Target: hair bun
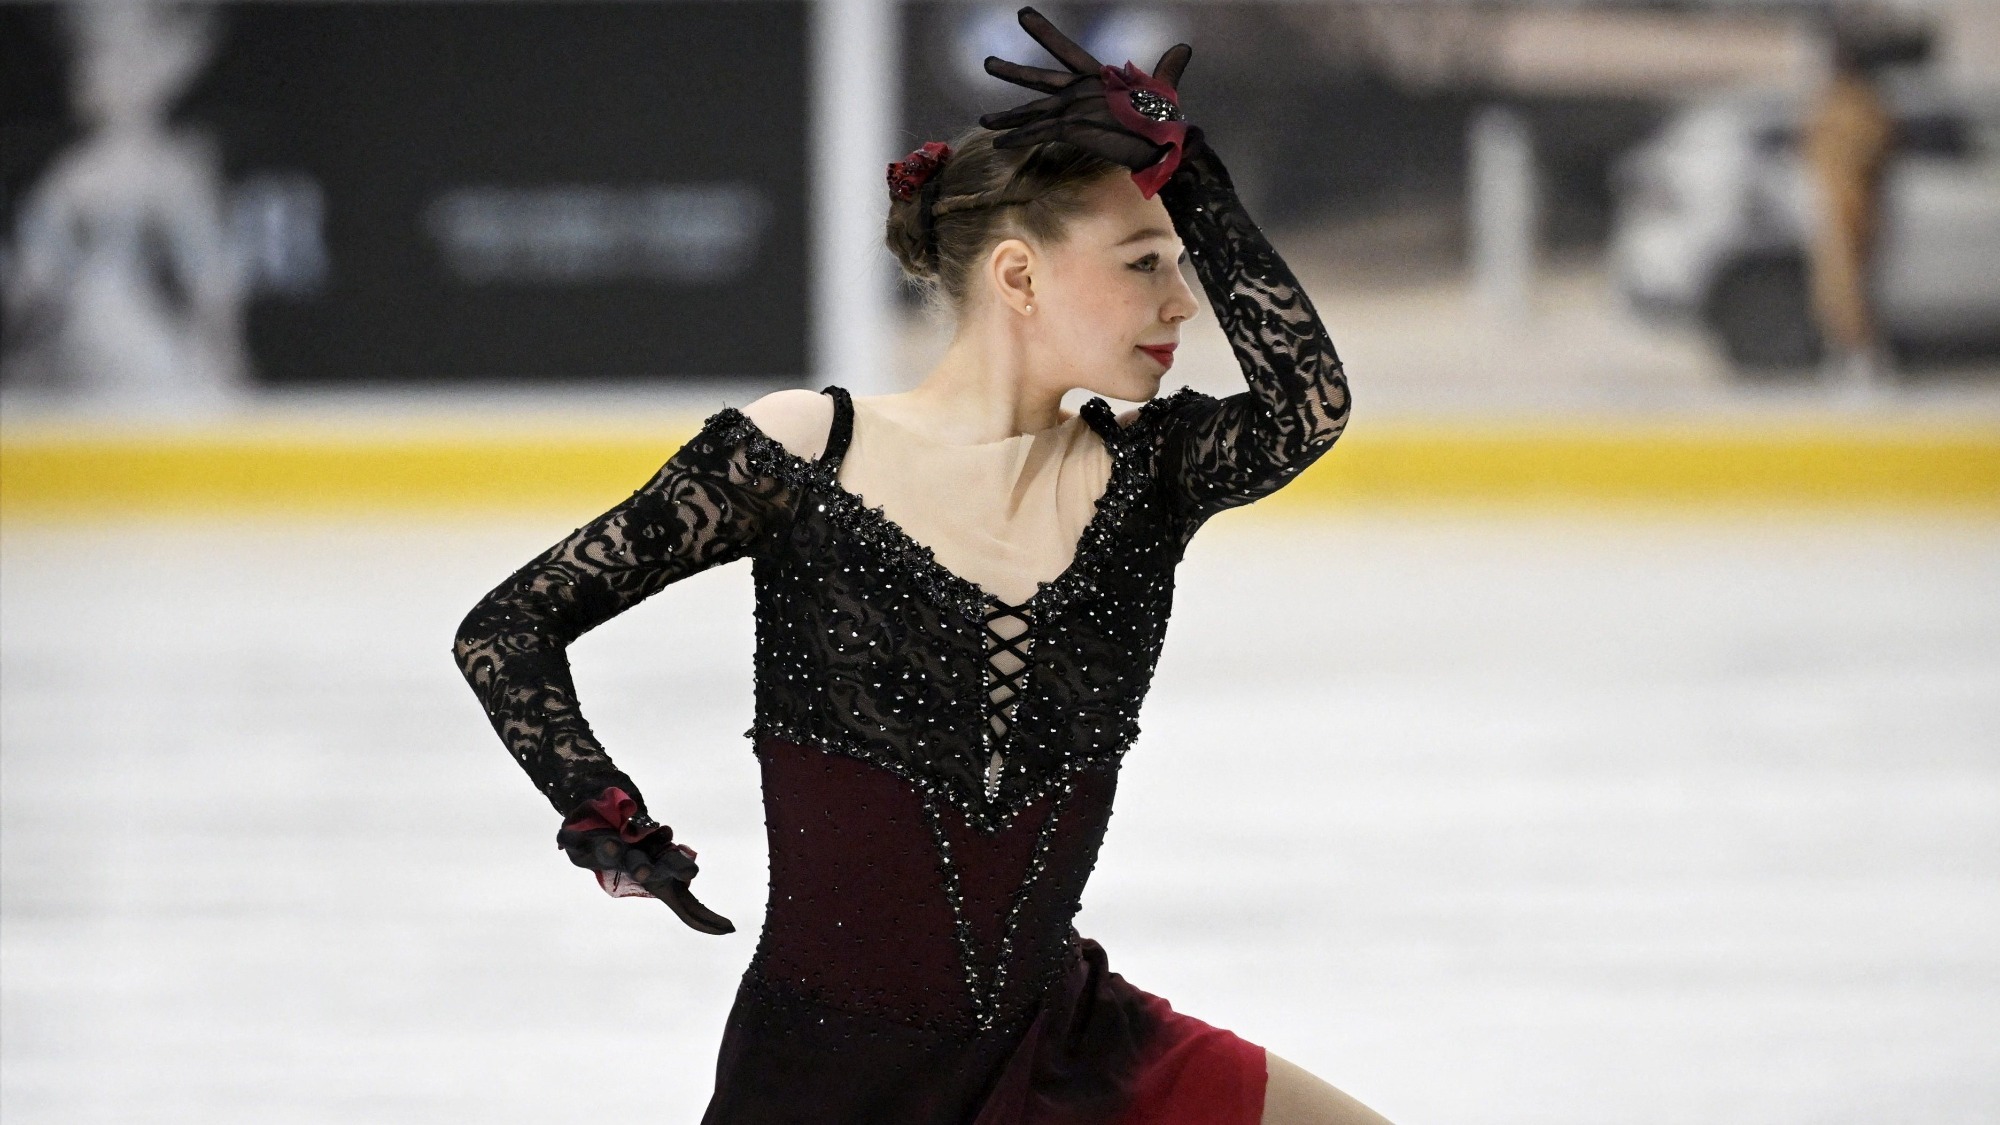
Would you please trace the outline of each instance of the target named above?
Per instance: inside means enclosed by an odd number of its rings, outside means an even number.
[[[893,198],[899,201],[907,201],[929,181],[951,156],[952,150],[946,142],[931,141],[910,152],[902,160],[888,164],[887,180]]]

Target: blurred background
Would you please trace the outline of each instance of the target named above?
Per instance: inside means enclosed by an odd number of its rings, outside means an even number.
[[[1080,926],[1133,982],[1308,1067],[1398,1122],[2000,1122],[2000,6],[1990,0],[1247,0],[1037,5],[1102,60],[1150,65],[1176,41],[1195,46],[1181,98],[1329,326],[1358,400],[1342,444],[1278,495],[1210,523],[1183,564],[1176,618]],[[637,488],[713,411],[791,385],[887,394],[919,382],[947,344],[882,248],[885,163],[1028,95],[983,74],[986,54],[1047,64],[1008,4],[871,0],[508,0],[0,2],[0,1108],[10,1122],[699,1119],[723,1021],[761,920],[766,857],[750,723],[750,568],[705,571],[589,635],[570,653],[595,728],[703,862],[704,895],[740,932],[704,939],[641,901],[611,901],[554,851],[551,813],[501,748],[447,655],[457,619],[516,565]],[[1207,311],[1186,327],[1170,388],[1241,391],[1238,364]]]

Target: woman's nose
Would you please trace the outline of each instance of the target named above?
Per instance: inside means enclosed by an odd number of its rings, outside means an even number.
[[[1170,323],[1177,323],[1191,317],[1199,308],[1195,298],[1184,277],[1180,277],[1177,270],[1177,278],[1173,293],[1162,310],[1163,319]]]

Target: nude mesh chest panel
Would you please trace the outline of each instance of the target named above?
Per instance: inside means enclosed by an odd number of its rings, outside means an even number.
[[[686,575],[749,556],[756,586],[755,721],[748,731],[765,760],[773,897],[751,973],[790,996],[914,1023],[991,1028],[1026,1009],[1038,987],[1060,970],[1061,939],[1097,854],[1123,754],[1139,733],[1138,715],[1160,653],[1174,593],[1174,570],[1195,530],[1212,514],[1274,492],[1335,443],[1349,414],[1345,373],[1310,302],[1238,201],[1221,162],[1205,149],[1184,162],[1160,193],[1248,382],[1247,390],[1221,398],[1186,388],[1148,402],[1122,427],[1102,397],[1079,408],[1112,455],[1110,475],[1068,568],[1018,605],[1001,601],[940,565],[930,550],[836,480],[852,428],[852,400],[834,386],[835,422],[819,459],[797,457],[733,406],[721,409],[633,496],[554,546],[483,598],[460,628],[455,654],[504,743],[560,812],[614,784],[639,792],[599,745],[580,711],[564,648],[580,634]],[[956,946],[950,986],[933,975],[946,946]]]

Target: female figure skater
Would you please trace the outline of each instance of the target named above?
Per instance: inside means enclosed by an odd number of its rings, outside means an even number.
[[[1355,1125],[1384,1119],[1305,1071],[1126,982],[1071,924],[1106,828],[1118,774],[1165,635],[1177,560],[1208,516],[1276,491],[1336,442],[1350,410],[1343,368],[1310,302],[1239,202],[1223,165],[1181,111],[1175,86],[1192,49],[1172,47],[1152,72],[1102,65],[1028,7],[1020,22],[1068,72],[987,59],[989,72],[1047,95],[890,165],[889,247],[957,318],[956,338],[934,372],[910,392],[856,399],[841,388],[781,391],[714,414],[643,488],[524,567],[480,601],[460,626],[454,654],[505,744],[565,819],[557,842],[613,895],[657,896],[703,933],[733,928],[689,895],[696,855],[649,815],[635,783],[614,765],[580,713],[564,649],[577,636],[685,576],[749,556],[756,585],[755,725],[770,845],[771,885],[764,928],[726,1025],[705,1125]],[[1175,263],[1184,244],[1249,384],[1222,399],[1187,388],[1156,398],[1182,322],[1198,308]],[[1144,405],[1121,416],[1096,396],[1065,417],[1059,400],[1076,386]]]

